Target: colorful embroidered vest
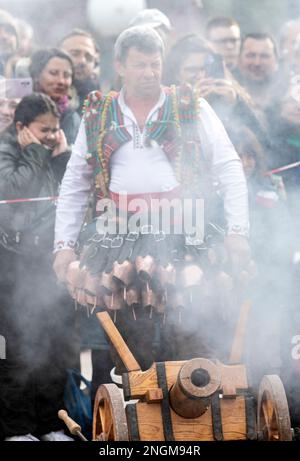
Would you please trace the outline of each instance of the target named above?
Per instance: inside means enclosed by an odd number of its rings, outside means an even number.
[[[157,120],[146,123],[146,143],[156,142],[162,147],[174,170],[177,179],[183,187],[198,192],[201,182],[200,177],[203,177],[203,159],[200,150],[200,140],[198,135],[197,124],[199,120],[199,100],[189,85],[177,88],[164,88],[166,99],[159,111]],[[100,199],[108,196],[109,174],[109,161],[112,154],[125,143],[131,140],[131,136],[124,125],[123,116],[118,101],[119,92],[111,92],[105,97],[98,91],[90,93],[85,103],[84,116],[88,147],[88,156],[87,161],[93,166],[95,178],[96,198]]]

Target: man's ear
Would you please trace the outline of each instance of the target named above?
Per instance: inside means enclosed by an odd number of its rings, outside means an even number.
[[[16,123],[16,129],[18,133],[24,128],[24,125],[19,121],[17,122]]]
[[[124,76],[124,68],[123,64],[119,61],[115,61],[115,69],[119,76],[122,77]]]

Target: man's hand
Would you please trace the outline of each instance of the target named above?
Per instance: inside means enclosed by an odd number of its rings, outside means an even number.
[[[70,263],[76,260],[76,256],[74,250],[70,249],[63,249],[65,250],[61,250],[56,253],[53,268],[59,281],[64,282],[66,281],[66,275],[68,267]]]
[[[251,252],[249,244],[247,238],[241,235],[237,234],[231,234],[226,236],[224,240],[225,248],[227,249],[230,262],[231,262],[233,271],[237,273],[241,271],[246,269],[250,262],[251,256]]]

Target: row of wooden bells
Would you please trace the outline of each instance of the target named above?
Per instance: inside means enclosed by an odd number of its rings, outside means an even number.
[[[121,264],[114,262],[112,271],[108,273],[104,272],[96,276],[92,275],[85,267],[81,268],[79,261],[74,261],[69,265],[67,273],[67,285],[72,298],[82,305],[91,307],[104,306],[109,310],[117,311],[123,307],[125,303],[134,309],[141,305],[144,307],[153,306],[157,312],[164,313],[166,303],[176,309],[184,307],[190,299],[193,287],[201,287],[202,296],[211,289],[211,284],[207,283],[202,270],[198,265],[189,262],[178,274],[172,264],[165,266],[156,265],[150,256],[138,257],[135,264],[126,260]],[[233,282],[231,277],[223,271],[219,271],[216,277],[214,286],[222,293],[221,298],[224,298],[233,291]],[[135,282],[137,277],[141,282],[142,289],[139,288]],[[154,279],[155,289],[151,286]]]

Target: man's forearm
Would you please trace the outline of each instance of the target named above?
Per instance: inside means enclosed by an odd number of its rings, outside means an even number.
[[[225,217],[227,225],[227,234],[237,234],[247,236],[249,235],[249,223],[248,200],[248,195],[247,186],[240,160],[232,160],[218,167],[218,177],[220,182],[222,194],[224,198],[224,203]]]
[[[92,169],[85,160],[77,156],[73,156],[70,160],[62,183],[57,207],[55,231],[55,242],[54,251],[62,249],[74,248],[79,235],[80,230],[83,223],[88,204],[88,200],[92,183]]]

